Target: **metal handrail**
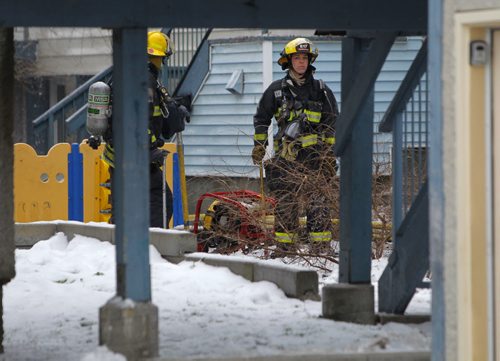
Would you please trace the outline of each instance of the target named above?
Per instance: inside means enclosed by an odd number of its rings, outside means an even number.
[[[413,93],[419,84],[422,77],[427,67],[427,39],[425,39],[411,66],[383,117],[379,125],[379,132],[391,132],[397,113],[401,112],[407,104]]]
[[[176,85],[175,90],[172,92],[175,96],[177,92],[178,92],[186,78],[190,70],[194,63],[194,61],[198,56],[204,44],[207,42],[212,30],[212,28],[208,28],[210,29],[207,29],[205,34],[202,39],[186,69],[182,76]]]
[[[69,117],[65,120],[66,126],[66,130],[69,130],[69,132],[76,131],[85,123],[87,108],[88,108],[88,104],[86,103],[77,110]],[[78,124],[76,123],[81,119],[82,119]]]
[[[379,127],[380,132],[392,132],[392,197],[393,251],[388,264],[379,280],[379,312],[404,313],[417,287],[421,286],[423,278],[429,267],[429,216],[428,211],[429,203],[427,164],[429,120],[428,112],[427,61],[427,41],[424,41],[406,76],[400,86]]]
[[[424,40],[421,47],[387,110],[379,126],[380,132],[392,132],[392,171],[393,193],[393,233],[397,230],[403,221],[416,197],[427,178],[427,170],[426,165],[428,141],[428,99],[426,70],[427,66],[427,41]],[[395,232],[392,237],[396,239]]]
[[[102,79],[111,74],[113,67],[111,66],[97,74],[88,80],[61,100],[48,110],[31,122],[35,125],[35,126],[44,121],[44,119],[49,119],[50,115],[55,113],[61,110],[74,101],[74,99],[82,95],[87,91],[91,84]]]

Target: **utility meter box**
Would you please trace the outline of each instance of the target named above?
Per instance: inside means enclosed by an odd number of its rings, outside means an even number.
[[[473,66],[483,66],[487,64],[489,57],[489,47],[487,42],[480,40],[470,42],[470,64]]]

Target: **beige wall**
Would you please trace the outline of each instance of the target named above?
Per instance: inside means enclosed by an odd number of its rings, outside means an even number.
[[[493,217],[493,223],[495,227],[493,235],[494,244],[498,246],[494,248],[495,258],[496,261],[494,266],[496,278],[494,279],[496,295],[500,292],[500,145],[498,141],[500,138],[500,111],[499,107],[494,107],[493,110],[494,117],[492,142],[494,158],[493,180],[494,188],[494,198],[493,203],[495,211]],[[494,56],[493,63],[493,77],[494,81],[493,98],[493,104],[500,104],[500,56]],[[495,319],[496,323],[496,346],[497,344],[496,354],[497,360],[500,360],[500,297],[497,297],[495,301],[496,315]],[[500,31],[495,31],[494,42],[495,53],[500,55]]]
[[[471,40],[485,39],[490,27],[500,26],[500,9],[500,1],[444,0],[443,55],[443,137],[444,159],[443,170],[445,193],[444,230],[445,268],[444,281],[446,333],[445,360],[488,360],[488,350],[492,343],[488,343],[488,319],[494,317],[489,313],[488,302],[491,288],[488,282],[488,233],[487,214],[488,208],[487,190],[486,137],[491,135],[486,131],[486,102],[488,98],[485,67],[474,67],[469,65],[469,44]]]
[[[442,41],[443,57],[442,70],[443,68],[442,83],[443,94],[442,98],[443,128],[443,158],[448,160],[442,164],[443,179],[445,194],[443,212],[444,246],[443,291],[445,305],[444,310],[445,330],[444,361],[458,360],[457,351],[458,342],[457,325],[457,289],[458,279],[456,271],[458,266],[456,237],[457,239],[457,211],[456,198],[448,195],[457,188],[457,179],[453,175],[456,168],[456,162],[453,155],[457,145],[454,127],[452,123],[455,115],[454,104],[455,74],[452,70],[455,66],[455,61],[453,45],[454,41],[453,24],[454,5],[453,0],[443,0],[443,36]]]
[[[500,7],[500,1],[496,0],[454,0],[454,6],[457,11],[468,11],[475,10],[494,9]]]

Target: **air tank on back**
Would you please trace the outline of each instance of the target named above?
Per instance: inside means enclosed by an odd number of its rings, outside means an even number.
[[[111,115],[111,89],[109,85],[101,81],[94,83],[90,86],[88,96],[88,103],[86,127],[91,136],[102,137],[108,127],[108,120]]]

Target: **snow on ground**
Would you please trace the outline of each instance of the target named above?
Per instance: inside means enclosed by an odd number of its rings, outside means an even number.
[[[303,301],[287,298],[277,286],[268,282],[252,283],[224,268],[211,267],[202,263],[184,262],[177,265],[165,261],[152,246],[150,247],[153,303],[159,307],[160,329],[160,356],[184,358],[274,355],[292,353],[332,353],[336,352],[430,350],[430,324],[412,325],[394,324],[368,326],[337,322],[321,318],[321,301]],[[0,360],[46,360],[119,361],[125,359],[98,345],[98,309],[115,295],[115,247],[109,243],[77,235],[70,243],[64,234],[59,233],[46,241],[41,241],[29,250],[16,250],[16,277],[4,287],[4,341],[5,353]],[[430,290],[419,291],[410,307],[410,313],[430,313]],[[321,285],[336,281],[338,270],[332,266],[333,272],[320,272]],[[373,262],[373,278],[377,280],[385,265],[386,259]]]

